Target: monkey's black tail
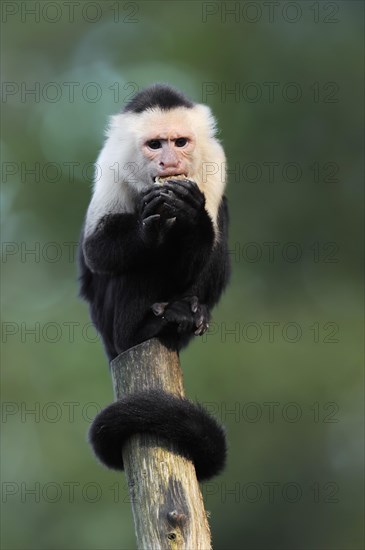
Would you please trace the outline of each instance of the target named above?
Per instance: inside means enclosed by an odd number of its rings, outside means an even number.
[[[180,454],[192,460],[195,466],[197,477],[199,481],[208,479],[221,472],[224,467],[226,458],[226,442],[224,428],[200,405],[161,390],[150,390],[152,391],[139,392],[124,398],[108,406],[97,415],[91,426],[89,434],[90,442],[96,455],[100,461],[110,468],[123,470],[122,447],[130,436],[137,433],[147,433],[157,435],[172,443]]]

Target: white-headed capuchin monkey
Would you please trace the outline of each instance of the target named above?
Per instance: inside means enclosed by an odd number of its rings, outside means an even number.
[[[218,301],[229,279],[229,260],[227,244],[228,211],[225,196],[225,157],[223,149],[216,137],[216,122],[209,108],[205,105],[193,103],[180,92],[166,85],[156,84],[138,93],[127,105],[121,113],[111,117],[106,141],[96,163],[94,192],[87,213],[80,244],[81,296],[89,302],[92,320],[102,337],[109,360],[131,347],[156,336],[168,348],[179,351],[195,335],[202,335],[209,326],[210,310]],[[198,471],[200,457],[200,478],[209,477],[221,468],[225,453],[224,435],[221,428],[200,407],[160,392],[153,392],[139,398],[139,404],[144,403],[146,414],[143,431],[148,431],[147,416],[154,426],[150,431],[169,433],[172,439],[176,436],[183,451],[190,456],[195,453],[194,461]],[[107,440],[104,416],[97,417],[90,433],[96,454],[110,467],[121,467],[121,453],[113,459],[112,442]],[[123,429],[130,433],[131,425],[136,423],[135,411],[126,402],[121,409],[118,402],[106,410],[118,424],[118,438],[123,439]],[[179,430],[169,417],[170,408],[180,408],[187,421],[181,421]],[[220,466],[208,466],[213,447]],[[213,439],[210,444],[206,439],[210,432]],[[189,430],[188,425],[194,425],[194,431]],[[205,437],[203,450],[201,440]]]

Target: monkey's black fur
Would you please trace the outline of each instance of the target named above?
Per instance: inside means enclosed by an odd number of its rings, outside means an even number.
[[[131,112],[140,113],[149,108],[158,107],[163,110],[167,110],[178,107],[192,108],[195,105],[179,91],[167,85],[156,84],[145,89],[140,92],[128,103],[124,109],[124,112],[133,111]]]
[[[211,309],[218,301],[228,281],[230,271],[227,244],[228,213],[226,199],[222,198],[217,218],[218,234],[205,207],[205,197],[193,180],[171,180],[162,186],[152,185],[144,192],[135,194],[135,211],[131,213],[110,213],[101,219],[93,232],[85,238],[82,232],[79,251],[81,294],[89,303],[92,320],[101,336],[110,361],[124,351],[155,336],[170,349],[179,351],[197,334],[202,334],[208,327]],[[193,458],[199,479],[206,479],[219,472],[224,464],[226,448],[223,430],[201,407],[160,391],[136,394],[106,408],[96,419],[91,429],[90,438],[96,454],[108,466],[122,468],[121,448],[124,442],[132,433],[143,432],[159,434],[175,444],[182,454]],[[179,106],[191,108],[195,105],[178,92],[166,86],[155,86],[137,95],[124,110],[139,113],[153,106],[169,109]]]
[[[218,219],[220,238],[214,246],[213,225],[204,207],[204,197],[195,184],[190,182],[201,202],[192,216],[188,208],[180,214],[173,226],[164,234],[166,221],[157,220],[156,226],[143,228],[139,212],[132,214],[111,214],[103,219],[94,233],[85,240],[81,239],[83,244],[80,248],[81,284],[81,295],[90,303],[91,317],[103,340],[110,361],[123,351],[152,337],[157,337],[170,349],[179,350],[187,344],[194,335],[195,314],[187,307],[174,318],[170,315],[156,316],[151,307],[156,302],[180,303],[182,308],[186,297],[198,297],[200,314],[204,317],[203,322],[208,322],[211,308],[216,304],[228,280],[229,268],[227,245],[227,208],[225,198],[221,203]],[[173,208],[174,196],[167,199]],[[182,322],[187,322],[187,330],[183,330]],[[158,235],[162,236],[162,242],[158,242]],[[139,203],[145,203],[142,195]],[[175,182],[174,187],[184,182]]]
[[[130,436],[137,433],[147,433],[159,436],[175,447],[179,453],[193,461],[195,467],[198,480],[205,480],[219,473],[224,467],[226,455],[226,446],[224,430],[199,404],[195,404],[188,400],[159,390],[136,393],[112,404],[103,410],[95,419],[90,429],[89,436],[95,453],[102,463],[110,468],[123,470],[122,447]]]

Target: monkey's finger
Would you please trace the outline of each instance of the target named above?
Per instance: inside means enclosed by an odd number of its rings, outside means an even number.
[[[165,199],[162,197],[158,196],[143,206],[142,213],[142,218],[144,218],[148,217],[154,212],[155,212],[156,208],[162,204]]]
[[[198,314],[198,315],[195,319],[195,324],[196,328],[200,327],[203,323],[204,322],[204,318],[203,314]]]
[[[163,204],[163,211],[167,213],[167,215],[170,215],[175,217],[175,220],[178,213],[179,209],[175,207],[175,206],[165,202]]]
[[[208,329],[210,324],[202,322],[195,331],[194,334],[198,336],[200,336],[204,334]]]
[[[149,204],[158,198],[159,198],[162,196],[160,191],[158,189],[157,192],[151,193],[148,195],[144,197],[142,197],[142,204],[144,205]]]
[[[190,305],[191,311],[192,313],[196,313],[198,310],[199,304],[199,300],[197,296],[194,296],[183,299],[186,300]]]
[[[153,312],[156,316],[162,316],[165,311],[166,307],[168,306],[168,302],[162,302],[160,303],[154,303],[151,307],[151,308]]]
[[[161,193],[161,188],[159,187],[153,187],[145,190],[141,191],[141,196],[144,201],[149,200],[153,198]]]
[[[203,195],[198,186],[196,183],[190,180],[175,180],[174,183],[167,183],[166,186],[167,187],[177,191],[181,191],[184,190],[191,195],[196,195],[194,196],[198,197]]]
[[[165,201],[163,203],[163,209],[167,211],[174,212],[176,212],[176,208],[171,204]]]
[[[170,211],[173,210],[177,213],[182,211],[187,214],[189,215],[194,213],[196,208],[192,208],[191,205],[187,205],[187,203],[175,197],[174,197],[169,200],[164,202],[164,208],[170,209]]]
[[[175,184],[168,188],[169,192],[170,191],[180,198],[186,203],[188,203],[195,208],[198,208],[204,205],[204,198],[203,194],[199,191],[199,195],[195,193],[191,193],[191,191],[185,187]]]
[[[139,206],[139,211],[142,212],[146,206],[152,202],[155,199],[160,196],[160,190],[156,189],[152,189],[154,190],[148,192],[148,193],[143,194],[143,192],[140,197]]]
[[[165,185],[166,191],[172,192],[174,195],[177,194],[180,196],[184,197],[188,198],[187,197],[191,196],[191,194],[187,188],[183,186],[180,186],[177,181],[176,183],[168,183]]]
[[[172,217],[165,220],[164,225],[166,229],[170,229],[175,223],[177,218],[176,217]]]
[[[155,194],[154,195],[142,196],[140,197],[139,206],[138,204],[139,210],[139,212],[142,213],[147,204],[148,204],[157,196],[159,195]]]
[[[145,229],[149,229],[153,227],[158,225],[160,220],[160,215],[158,214],[156,214],[143,219],[142,224],[142,225]]]

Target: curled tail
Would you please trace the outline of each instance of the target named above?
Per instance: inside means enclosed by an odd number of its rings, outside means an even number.
[[[89,439],[95,453],[99,460],[109,468],[123,470],[122,447],[131,435],[139,433],[145,433],[158,435],[174,445],[180,454],[192,460],[195,466],[197,477],[199,481],[208,479],[220,473],[224,467],[226,458],[226,442],[224,429],[200,404],[195,404],[189,400],[160,390],[152,390],[135,393],[120,400],[108,406],[97,415],[90,428]]]

